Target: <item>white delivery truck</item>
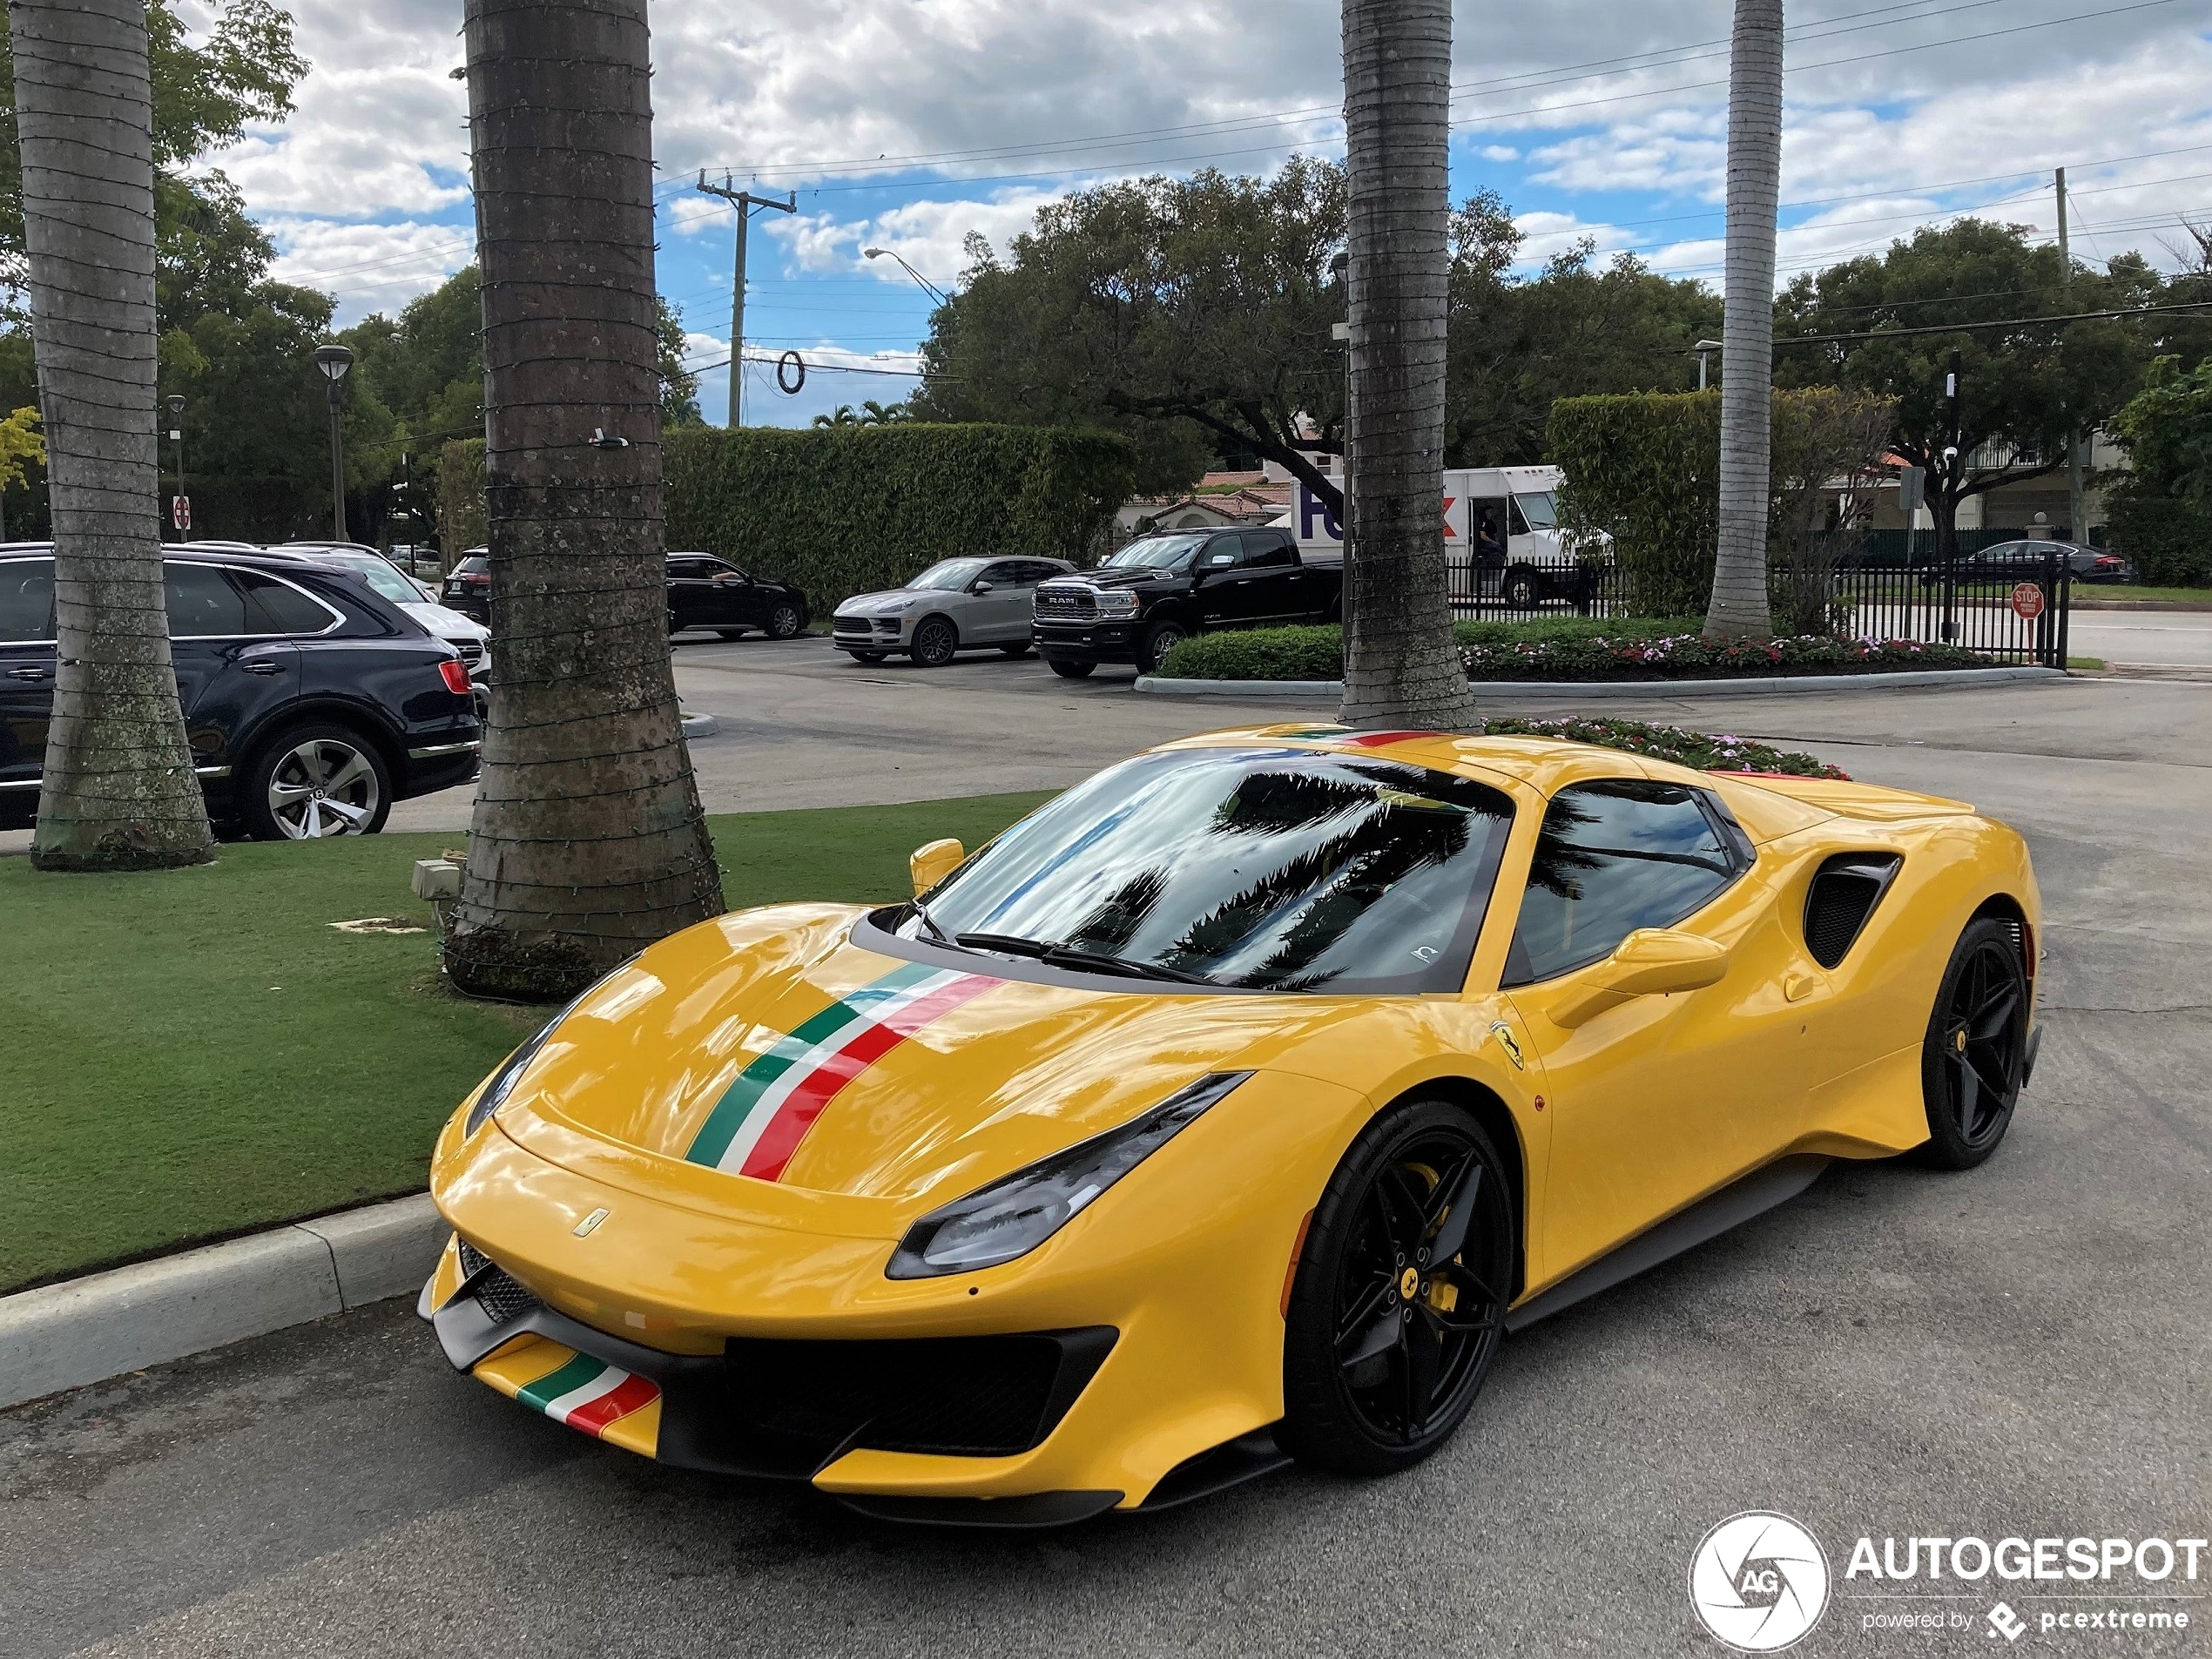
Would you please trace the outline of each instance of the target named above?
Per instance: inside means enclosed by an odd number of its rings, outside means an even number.
[[[1609,557],[1609,548],[1571,545],[1556,523],[1555,493],[1563,481],[1562,469],[1549,465],[1446,470],[1441,509],[1452,599],[1460,605],[1487,601],[1515,610],[1533,610],[1547,600],[1585,600],[1595,584],[1596,566]],[[1339,518],[1300,482],[1290,521],[1304,558],[1341,556],[1345,536]]]

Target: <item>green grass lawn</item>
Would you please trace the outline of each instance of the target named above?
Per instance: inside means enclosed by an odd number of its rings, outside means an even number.
[[[2167,587],[2076,583],[2073,590],[2076,601],[2105,601],[2143,604],[2148,606],[2182,604],[2202,605],[2212,604],[2212,587]]]
[[[467,1002],[442,988],[432,934],[345,934],[329,923],[379,915],[429,922],[429,910],[408,892],[411,864],[461,841],[459,836],[388,835],[323,843],[227,845],[216,865],[177,872],[110,876],[37,874],[25,858],[0,858],[0,931],[11,966],[12,1051],[0,1096],[0,1163],[8,1202],[0,1206],[0,1291],[421,1188],[435,1131],[463,1094],[545,1015],[543,1011]],[[710,819],[732,908],[793,900],[889,900],[907,894],[907,854],[921,842],[951,834],[976,846],[1049,796],[1015,794],[881,807],[731,815]]]

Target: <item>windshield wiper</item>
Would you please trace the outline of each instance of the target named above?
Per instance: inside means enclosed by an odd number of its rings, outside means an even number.
[[[939,942],[949,947],[957,947],[958,943],[934,919],[922,899],[918,896],[909,902],[911,910],[921,925]]]
[[[1176,982],[1209,985],[1217,983],[1206,977],[1170,968],[1121,956],[1083,950],[1061,943],[1040,941],[1020,936],[987,933],[965,933],[958,935],[955,942],[963,946],[1031,958],[1045,963],[1116,973],[1129,976]]]

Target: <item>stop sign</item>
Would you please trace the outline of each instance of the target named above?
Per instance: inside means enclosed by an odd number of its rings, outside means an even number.
[[[192,520],[191,502],[187,496],[179,495],[172,498],[172,524],[179,530],[191,529]]]
[[[2041,587],[2035,583],[2023,581],[2016,584],[2011,592],[2009,603],[2013,611],[2023,620],[2033,621],[2042,614],[2046,605],[2045,595]]]

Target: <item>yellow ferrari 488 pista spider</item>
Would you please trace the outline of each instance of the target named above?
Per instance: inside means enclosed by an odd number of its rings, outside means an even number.
[[[2038,894],[2020,837],[1959,802],[1829,779],[1701,773],[1614,751],[1540,740],[1274,725],[1167,744],[1072,788],[973,854],[941,841],[914,855],[915,899],[886,907],[792,904],[729,915],[657,943],[577,999],[464,1102],[436,1145],[432,1191],[455,1231],[420,1302],[455,1366],[564,1424],[668,1464],[807,1481],[870,1513],[912,1519],[1040,1525],[1182,1501],[1297,1458],[1340,1471],[1385,1474],[1426,1457],[1461,1423],[1508,1332],[1800,1190],[1829,1159],[1917,1155],[1948,1170],[1979,1163],[2002,1138],[2033,1060]]]

